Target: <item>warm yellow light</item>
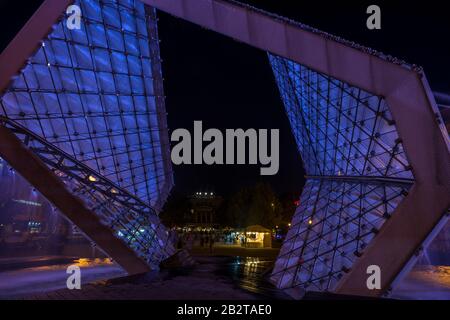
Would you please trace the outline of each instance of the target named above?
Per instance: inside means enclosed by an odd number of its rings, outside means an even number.
[[[111,193],[116,194],[119,192],[117,190],[113,188],[112,190],[111,188]]]
[[[85,267],[89,266],[91,262],[90,259],[86,258],[81,258],[77,260],[74,260],[74,262],[75,262],[77,266],[81,267]]]
[[[288,223],[288,227],[291,227],[291,223]]]
[[[94,182],[98,181],[96,177],[92,175],[91,174],[88,178],[88,179],[90,182]]]
[[[309,219],[308,224],[310,225],[314,224],[313,223],[312,219]]]

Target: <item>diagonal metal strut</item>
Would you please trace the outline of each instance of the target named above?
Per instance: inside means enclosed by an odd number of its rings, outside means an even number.
[[[130,274],[144,273],[150,270],[149,265],[122,241],[115,236],[112,229],[105,225],[97,215],[80,197],[75,194],[61,178],[62,172],[65,176],[80,180],[87,179],[93,174],[92,170],[46,142],[36,135],[2,117],[0,128],[0,156],[4,159],[31,184],[36,188],[94,242]],[[145,205],[105,179],[97,175],[96,181],[84,181],[91,183],[91,187],[105,194],[109,192],[109,196],[114,197],[120,202],[135,207],[145,207]]]

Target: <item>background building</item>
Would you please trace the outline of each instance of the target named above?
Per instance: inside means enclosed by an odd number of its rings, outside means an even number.
[[[217,215],[217,211],[223,200],[220,196],[217,195],[213,192],[206,192],[197,192],[190,197],[189,200],[191,207],[187,214],[186,225],[196,229],[196,228],[205,229],[217,228],[219,223]]]

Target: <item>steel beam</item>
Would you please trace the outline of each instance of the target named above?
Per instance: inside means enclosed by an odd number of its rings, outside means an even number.
[[[371,176],[318,176],[316,175],[312,176],[308,175],[304,177],[306,179],[335,181],[338,182],[360,183],[373,184],[381,184],[399,186],[409,186],[413,185],[414,181],[409,179],[394,178]]]

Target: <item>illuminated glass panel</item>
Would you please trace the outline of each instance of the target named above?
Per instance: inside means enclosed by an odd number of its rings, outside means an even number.
[[[299,286],[305,289],[313,291],[332,291],[343,275],[350,270],[355,259],[360,256],[403,198],[407,195],[409,187],[400,185],[372,184],[316,179],[309,179],[305,186],[291,226],[276,262],[272,278],[280,288],[290,288]]]
[[[19,123],[85,164],[124,189],[135,195],[159,211],[168,195],[173,183],[170,160],[163,92],[155,11],[134,0],[107,1],[80,0],[73,2],[82,8],[82,29],[68,30],[65,19],[54,25],[53,29],[2,97],[2,114]]]
[[[333,291],[344,273],[350,270],[356,258],[360,256],[407,193],[413,181],[412,169],[407,160],[391,114],[385,100],[380,97],[286,59],[268,54],[291,126],[308,178],[290,228],[272,273],[272,279],[279,288],[301,288],[310,291]]]
[[[384,99],[317,72],[286,59],[269,55],[270,59],[292,129],[308,175],[339,176],[371,176],[392,177],[406,179],[413,179],[412,173],[396,130],[395,123]]]

